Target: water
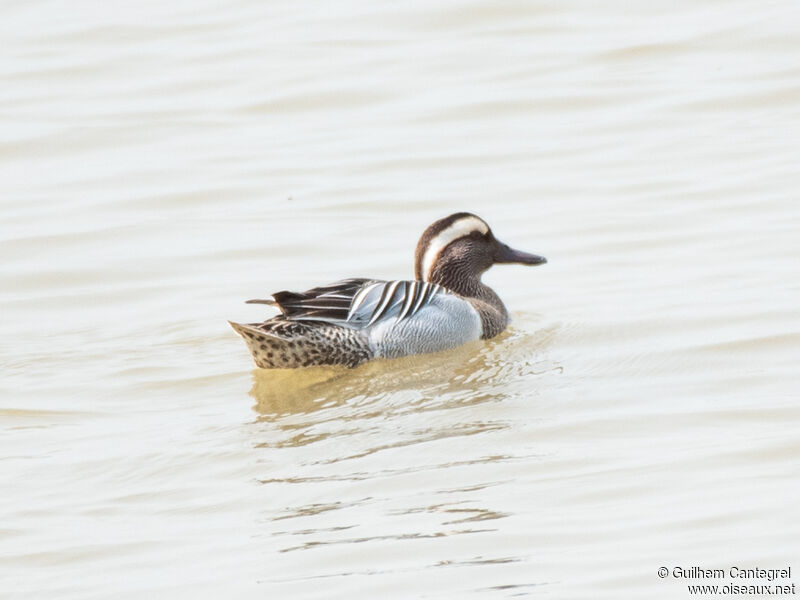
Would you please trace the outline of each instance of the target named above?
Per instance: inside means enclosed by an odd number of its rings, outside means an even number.
[[[233,3],[5,3],[1,22],[0,241],[0,426],[0,590],[12,598],[271,597],[681,598],[688,581],[657,577],[659,566],[794,568],[797,573],[800,342],[797,138],[800,133],[800,46],[795,3],[455,3],[261,3],[244,0]],[[439,355],[370,364],[352,371],[258,372],[226,320],[257,321],[268,309],[240,302],[281,289],[302,289],[348,276],[410,277],[416,238],[431,221],[459,210],[475,211],[510,245],[549,257],[544,267],[497,266],[484,277],[509,305],[514,324],[502,337]]]

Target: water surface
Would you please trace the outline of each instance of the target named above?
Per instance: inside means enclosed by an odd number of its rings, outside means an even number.
[[[0,588],[18,598],[267,597],[551,598],[682,598],[686,582],[656,577],[660,566],[800,568],[798,492],[800,353],[798,154],[800,87],[799,11],[793,2],[517,3],[440,2],[381,6],[356,0],[335,6],[244,0],[232,3],[49,4],[12,2],[4,5],[0,141],[0,366]],[[227,322],[263,319],[269,309],[240,303],[282,289],[303,289],[345,277],[410,278],[414,244],[429,222],[458,210],[475,211],[510,245],[549,257],[544,267],[502,266],[485,275],[512,312],[512,328],[500,338],[434,356],[373,363],[350,371],[259,372]]]

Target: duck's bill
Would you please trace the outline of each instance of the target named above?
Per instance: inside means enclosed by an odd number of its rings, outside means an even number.
[[[516,263],[530,265],[538,265],[547,263],[547,259],[542,256],[516,250],[503,243],[499,243],[497,252],[494,259],[495,263]]]

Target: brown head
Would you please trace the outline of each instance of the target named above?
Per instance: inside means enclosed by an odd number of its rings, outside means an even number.
[[[547,262],[544,257],[515,250],[496,239],[488,225],[479,217],[470,213],[460,212],[439,220],[428,227],[422,235],[417,245],[415,255],[415,279],[439,284],[464,295],[473,295],[472,291],[481,286],[480,281],[481,275],[494,264],[507,263],[515,263],[529,265],[539,265]]]

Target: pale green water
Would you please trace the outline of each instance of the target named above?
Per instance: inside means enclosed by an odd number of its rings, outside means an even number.
[[[799,568],[800,220],[798,150],[800,127],[800,12],[795,3],[529,3],[322,4],[242,2],[226,4],[7,3],[3,8],[0,103],[0,334],[0,590],[14,598],[466,598],[685,598],[687,582],[656,577],[659,566]],[[544,268],[497,267],[485,276],[511,309],[514,325],[504,337],[441,355],[372,364],[352,371],[255,372],[243,343],[225,322],[263,319],[268,309],[240,303],[279,289],[302,289],[348,276],[410,277],[416,238],[429,223],[458,209],[477,212],[511,245],[549,257]]]

